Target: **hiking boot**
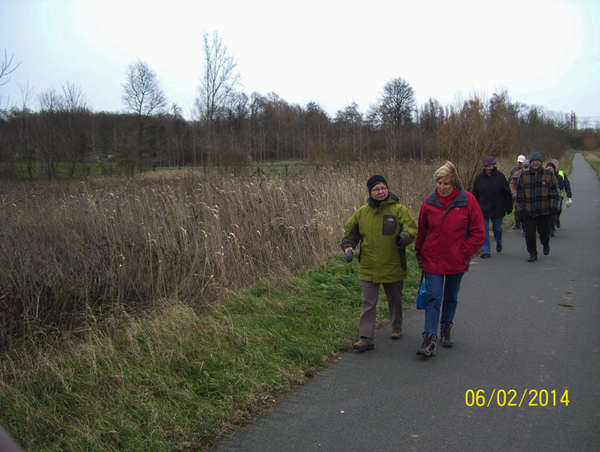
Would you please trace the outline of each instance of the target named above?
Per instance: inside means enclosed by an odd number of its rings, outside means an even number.
[[[353,349],[358,351],[362,351],[373,350],[374,348],[374,340],[369,338],[363,337],[361,337],[359,341],[354,344],[353,345]]]
[[[561,226],[560,220],[557,218],[556,221],[556,228],[560,228]]]
[[[391,335],[391,339],[392,339],[396,340],[401,338],[402,336],[402,328],[398,329],[393,329]]]
[[[492,256],[488,253],[482,253],[480,256],[480,258],[489,258]]]
[[[543,245],[543,253],[546,257],[550,252],[550,247],[549,245],[545,245],[544,247]]]
[[[499,254],[501,252],[503,248],[502,249],[502,245],[501,243],[497,243],[496,246],[496,250]]]
[[[451,337],[451,331],[452,325],[450,324],[440,324],[440,333],[441,345],[444,347],[451,347],[455,344]]]
[[[423,336],[424,340],[420,348],[418,349],[417,354],[429,357],[431,356],[435,356],[436,352],[435,353],[436,347],[436,342],[437,336],[432,334],[427,334]]]
[[[520,229],[521,226],[520,225],[515,223],[513,227],[512,228],[513,230],[517,230]]]

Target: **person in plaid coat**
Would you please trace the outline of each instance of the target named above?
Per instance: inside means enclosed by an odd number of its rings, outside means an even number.
[[[542,167],[542,155],[535,151],[530,158],[530,168],[522,173],[517,184],[516,208],[526,219],[524,228],[527,250],[530,255],[528,262],[535,262],[538,256],[536,242],[537,233],[539,233],[544,255],[548,255],[550,251],[550,224],[552,216],[557,214],[560,202],[558,182],[553,172]]]

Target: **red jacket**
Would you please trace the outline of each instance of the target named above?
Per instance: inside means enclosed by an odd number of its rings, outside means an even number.
[[[480,248],[484,242],[485,234],[482,211],[475,197],[462,188],[445,211],[436,190],[426,198],[421,207],[418,220],[418,231],[415,246],[417,260],[423,262],[423,270],[427,273],[442,275],[459,273],[467,271],[470,263],[470,259]]]

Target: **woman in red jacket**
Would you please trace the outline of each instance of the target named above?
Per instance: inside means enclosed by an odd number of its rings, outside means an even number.
[[[416,256],[420,266],[426,274],[426,286],[427,300],[425,316],[424,341],[416,354],[427,356],[435,356],[436,344],[439,323],[441,344],[445,347],[453,347],[453,342],[450,333],[452,327],[457,305],[459,289],[464,272],[468,271],[470,260],[483,244],[485,233],[482,211],[475,197],[463,189],[455,167],[451,162],[447,162],[435,172],[437,189],[428,196],[421,206],[418,222],[418,232],[415,244]]]

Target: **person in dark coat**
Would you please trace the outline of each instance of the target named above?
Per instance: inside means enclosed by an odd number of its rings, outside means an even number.
[[[559,192],[561,201],[559,206],[559,210],[557,215],[555,224],[556,228],[561,228],[560,217],[563,210],[563,202],[566,192],[567,200],[565,204],[568,209],[572,203],[572,192],[569,180],[565,172],[559,169],[559,161],[554,158],[553,162],[555,169],[555,175],[557,178],[559,185]]]
[[[477,177],[474,183],[472,194],[476,197],[483,214],[485,230],[485,239],[482,248],[481,258],[487,258],[491,257],[491,248],[489,228],[489,222],[491,221],[497,252],[502,252],[502,220],[504,216],[511,213],[513,205],[512,195],[506,176],[495,167],[495,160],[491,157],[486,157],[483,161],[483,170]]]

